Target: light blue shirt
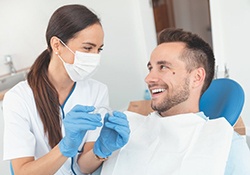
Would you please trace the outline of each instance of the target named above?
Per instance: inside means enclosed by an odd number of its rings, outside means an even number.
[[[234,132],[233,136],[230,150],[228,160],[226,165],[225,174],[223,175],[250,175],[250,151],[246,142],[245,138],[244,138],[236,132]],[[203,112],[199,112],[198,115],[207,120],[208,118],[205,116]]]
[[[250,152],[245,139],[240,135],[238,133],[234,132],[230,151],[226,167],[225,171],[225,175],[250,175]]]

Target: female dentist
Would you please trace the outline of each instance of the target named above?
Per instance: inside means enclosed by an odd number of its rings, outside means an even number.
[[[46,33],[47,49],[40,54],[32,66],[27,76],[27,80],[19,83],[5,94],[3,104],[4,119],[5,123],[4,134],[4,160],[11,160],[15,175],[23,174],[28,175],[39,175],[54,174],[58,175],[75,174],[87,174],[95,171],[112,152],[122,147],[127,143],[130,131],[125,114],[116,111],[110,114],[105,115],[104,124],[100,114],[94,111],[96,107],[109,105],[107,86],[90,78],[99,66],[100,58],[100,52],[103,46],[104,33],[100,21],[96,15],[83,5],[65,5],[56,10],[53,14],[49,22]]]

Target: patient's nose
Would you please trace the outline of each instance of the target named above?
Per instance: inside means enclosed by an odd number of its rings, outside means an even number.
[[[145,78],[145,82],[148,84],[155,82],[157,82],[159,79],[158,75],[156,74],[158,73],[156,73],[152,71],[150,72],[149,73]]]

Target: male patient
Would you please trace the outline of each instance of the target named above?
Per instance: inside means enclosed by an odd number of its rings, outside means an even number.
[[[209,120],[203,113],[199,111],[199,101],[201,96],[210,84],[214,76],[215,59],[212,50],[209,45],[196,35],[179,29],[164,29],[159,36],[159,45],[153,50],[150,60],[147,65],[149,72],[145,80],[151,93],[152,99],[151,106],[155,111],[146,117],[139,114],[127,111],[126,114],[130,123],[131,134],[129,142],[121,150],[114,152],[112,156],[103,164],[102,175],[204,175],[221,175],[225,174],[242,175],[250,175],[250,153],[245,141],[241,136],[234,132],[230,124],[223,118]]]

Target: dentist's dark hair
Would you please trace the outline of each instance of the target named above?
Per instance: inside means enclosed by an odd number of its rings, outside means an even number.
[[[188,72],[190,72],[195,69],[201,67],[203,67],[206,73],[204,84],[200,95],[201,96],[209,86],[214,76],[215,60],[214,55],[212,49],[208,43],[204,41],[201,37],[197,35],[187,31],[182,30],[184,29],[166,28],[159,33],[158,38],[159,44],[171,42],[183,42],[186,46],[180,58],[180,59],[186,63],[186,68]]]
[[[54,36],[59,37],[65,44],[72,38],[76,36],[79,32],[87,27],[97,23],[101,25],[100,20],[91,10],[82,5],[66,5],[59,8],[53,13],[50,19],[47,29],[46,33],[47,49],[42,52],[35,61],[31,67],[27,77],[28,82],[33,92],[34,97],[36,106],[42,122],[43,123],[45,135],[48,136],[49,144],[52,148],[59,143],[62,138],[61,128],[60,107],[58,92],[50,81],[48,77],[48,68],[50,61],[52,53],[52,49],[50,43],[50,39]]]

